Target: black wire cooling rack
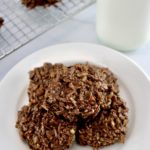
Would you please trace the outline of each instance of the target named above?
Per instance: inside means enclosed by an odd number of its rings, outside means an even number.
[[[38,7],[34,9],[30,10],[25,7],[21,4],[20,0],[0,0],[0,16],[4,18],[5,22],[3,27],[0,30],[0,59],[4,58],[4,57],[20,47],[37,37],[48,30],[54,27],[63,21],[66,20],[82,10],[90,5],[96,1],[94,0],[63,0],[60,2],[56,4],[45,9],[42,7]]]

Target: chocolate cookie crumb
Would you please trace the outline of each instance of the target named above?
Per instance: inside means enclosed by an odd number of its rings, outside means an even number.
[[[0,18],[0,29],[2,27],[4,23],[4,20],[1,16]]]

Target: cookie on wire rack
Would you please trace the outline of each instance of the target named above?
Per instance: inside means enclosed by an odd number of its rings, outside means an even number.
[[[42,6],[47,7],[51,5],[53,5],[58,2],[62,0],[21,0],[22,2],[22,4],[31,9],[37,7],[38,6]]]

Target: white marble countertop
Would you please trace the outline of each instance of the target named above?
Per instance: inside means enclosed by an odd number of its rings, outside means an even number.
[[[82,42],[95,43],[100,44],[96,36],[95,25],[95,18],[96,10],[95,5],[93,5],[74,17],[70,20],[66,22],[59,25],[51,30],[50,30],[36,39],[11,54],[0,61],[0,81],[12,67],[22,59],[27,56],[36,51],[42,48],[52,45],[60,43],[69,42]],[[134,60],[137,64],[141,66],[146,73],[150,76],[150,42],[144,47],[136,51],[123,53]]]

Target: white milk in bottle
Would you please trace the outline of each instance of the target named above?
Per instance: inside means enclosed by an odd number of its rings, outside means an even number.
[[[150,37],[150,0],[97,0],[97,22],[96,26],[97,30],[97,34],[100,41],[105,44],[116,49],[124,51],[133,50],[137,49],[141,47],[149,41]]]

